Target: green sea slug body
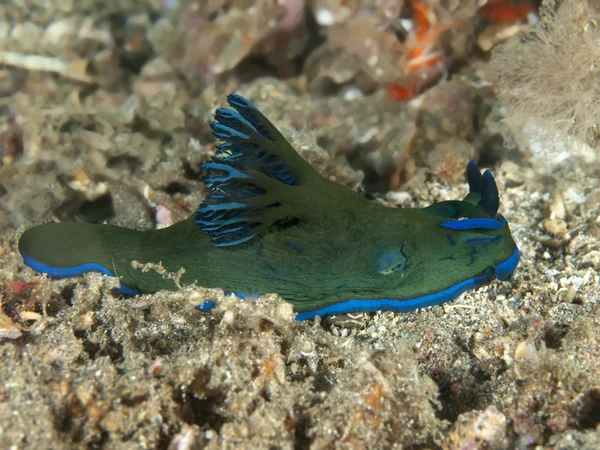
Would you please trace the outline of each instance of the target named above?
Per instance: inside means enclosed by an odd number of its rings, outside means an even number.
[[[321,177],[289,144],[281,134],[251,102],[233,93],[227,99],[233,110],[219,108],[211,125],[214,136],[223,142],[214,158],[203,165],[210,192],[195,214],[183,221],[161,230],[139,231],[111,225],[68,223],[49,223],[27,230],[20,239],[19,248],[26,264],[36,270],[56,277],[75,276],[87,271],[97,271],[121,278],[121,292],[132,294],[178,289],[175,281],[155,271],[143,271],[131,262],[162,264],[167,272],[185,271],[179,282],[217,288],[244,295],[274,292],[293,304],[299,319],[350,312],[383,310],[408,311],[453,300],[464,291],[477,287],[495,278],[507,280],[518,265],[519,253],[506,220],[498,213],[499,199],[496,184],[489,170],[482,175],[473,161],[466,167],[470,193],[461,201],[446,201],[421,209],[398,209],[376,204],[344,186]]]

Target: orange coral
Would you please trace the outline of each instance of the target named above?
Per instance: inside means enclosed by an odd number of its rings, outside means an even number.
[[[507,1],[498,1],[500,2],[489,3],[483,6],[480,11],[480,16],[484,19],[497,24],[511,24],[527,18],[528,14],[535,12],[535,8],[533,3],[527,1],[522,3],[514,3]]]
[[[412,5],[414,15],[415,31],[410,34],[406,42],[407,56],[404,70],[408,77],[399,82],[393,83],[388,89],[389,96],[394,100],[408,100],[419,94],[424,88],[441,74],[445,68],[446,58],[442,50],[437,48],[442,32],[446,29],[445,25],[438,20],[435,13],[429,4],[423,1],[413,0]]]

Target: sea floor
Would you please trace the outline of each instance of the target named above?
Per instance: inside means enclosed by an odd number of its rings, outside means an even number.
[[[190,216],[207,193],[199,166],[216,151],[208,125],[215,107],[223,106],[232,86],[218,85],[194,91],[176,79],[164,80],[156,94],[157,79],[141,76],[114,86],[89,87],[85,80],[5,69],[11,85],[0,99],[0,150],[2,154],[0,212],[0,448],[209,449],[506,449],[600,449],[600,218],[600,172],[595,149],[574,140],[562,137],[552,144],[535,139],[535,119],[529,149],[510,148],[502,145],[500,107],[488,87],[475,83],[472,74],[457,75],[412,104],[393,102],[380,92],[369,96],[342,95],[322,96],[307,92],[303,78],[280,79],[266,76],[238,86],[234,89],[254,102],[312,165],[324,175],[394,207],[422,207],[438,201],[463,198],[468,190],[463,170],[470,157],[494,173],[500,192],[500,212],[507,218],[522,257],[511,281],[493,283],[465,294],[453,302],[408,313],[353,314],[301,322],[295,321],[292,306],[274,294],[244,301],[215,289],[191,288],[127,298],[111,292],[119,281],[93,273],[77,278],[54,280],[26,268],[17,250],[18,237],[31,226],[53,220],[104,222],[140,229],[157,228]],[[484,113],[486,125],[464,132],[466,126]],[[207,313],[194,308],[207,299],[219,305]],[[440,99],[453,100],[451,113],[438,107]]]

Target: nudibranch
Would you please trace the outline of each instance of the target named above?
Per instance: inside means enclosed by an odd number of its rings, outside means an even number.
[[[121,278],[120,291],[127,294],[152,293],[163,289],[176,290],[181,285],[195,284],[241,294],[276,293],[293,304],[299,320],[334,314],[383,310],[404,312],[453,300],[464,292],[496,279],[507,280],[516,268],[520,255],[505,218],[499,212],[499,194],[494,178],[488,170],[482,174],[473,161],[466,170],[470,193],[462,200],[441,202],[421,209],[395,208],[375,203],[346,187],[324,178],[297,153],[277,129],[251,102],[239,95],[232,94],[227,99],[232,109],[218,108],[211,126],[215,137],[222,142],[215,157],[202,165],[210,193],[192,216],[165,229],[140,231],[105,224],[49,223],[34,227],[22,235],[18,246],[25,264],[37,271],[56,277],[76,276],[90,270]],[[154,270],[144,271],[131,262],[161,264],[169,274],[185,269],[178,283]]]

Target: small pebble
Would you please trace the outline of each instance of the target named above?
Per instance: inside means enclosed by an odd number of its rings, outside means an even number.
[[[540,361],[539,355],[534,343],[530,341],[522,341],[516,346],[514,357],[514,369],[515,373],[520,379],[524,379],[533,373],[534,373],[538,366]]]
[[[543,225],[546,232],[553,236],[560,236],[564,235],[567,231],[567,226],[565,220],[555,219],[549,219],[544,221]]]

